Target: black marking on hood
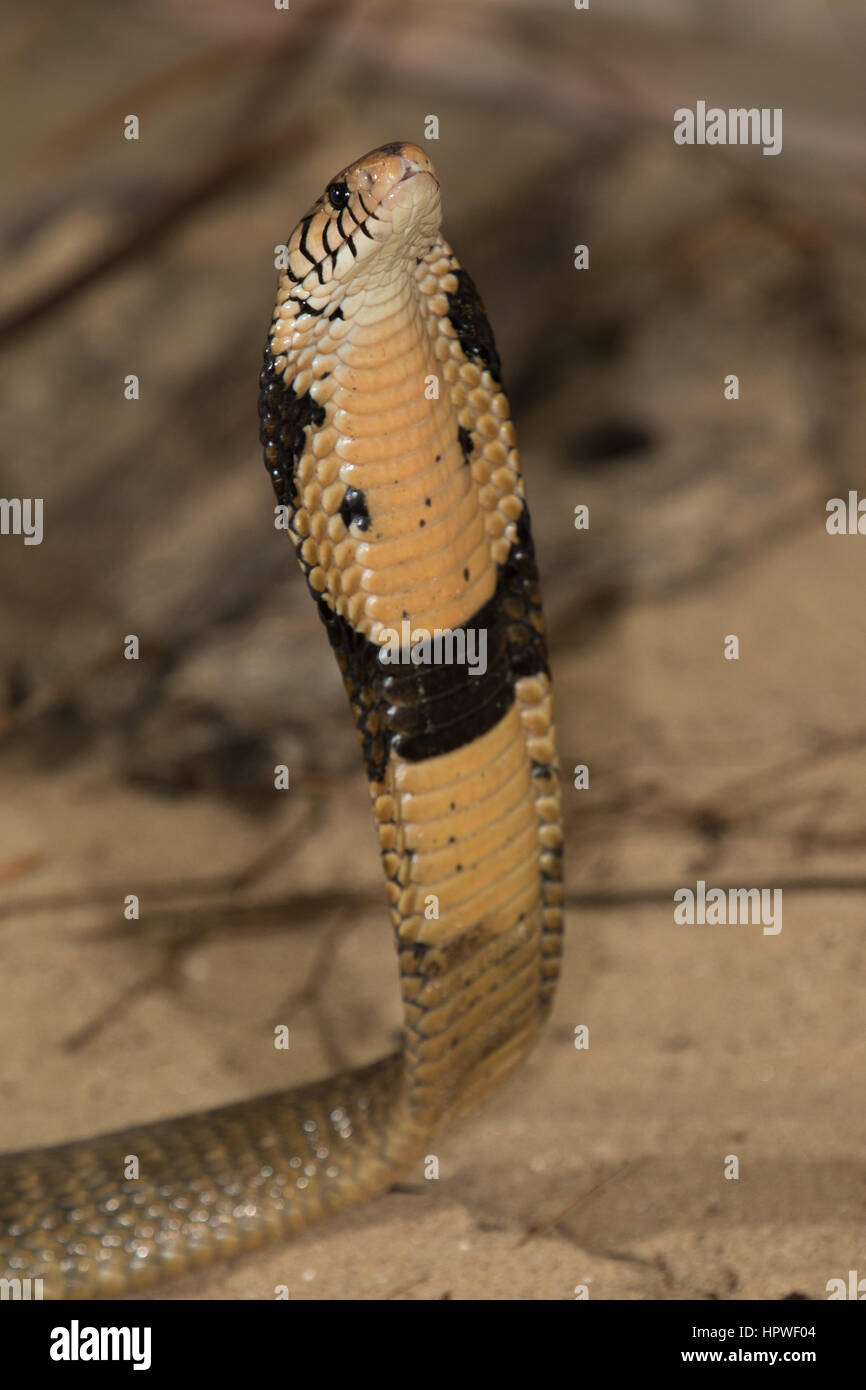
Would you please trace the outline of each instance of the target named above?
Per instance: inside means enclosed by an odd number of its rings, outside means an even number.
[[[471,278],[465,270],[459,268],[452,271],[459,285],[454,293],[447,293],[449,308],[448,317],[456,333],[461,346],[467,358],[477,359],[488,368],[497,382],[501,382],[501,365],[492,330],[479,294]]]
[[[370,517],[366,502],[365,494],[360,490],[348,486],[339,509],[339,515],[348,529],[354,521],[360,531],[367,530],[370,524]]]
[[[462,627],[486,632],[486,670],[473,675],[463,663],[426,661],[408,663],[383,661],[384,649],[371,642],[331,608],[328,595],[314,594],[343,675],[362,747],[367,775],[371,781],[381,781],[392,753],[415,763],[467,745],[491,729],[513,703],[518,678],[548,671],[545,637],[528,514],[525,509],[516,526],[517,534],[505,563],[499,566],[495,593]]]
[[[270,476],[279,504],[295,508],[298,504],[295,471],[306,444],[308,427],[319,427],[325,420],[325,408],[315,401],[309,392],[298,397],[275,368],[273,355],[268,347],[265,351],[264,363],[259,380],[259,437],[265,451],[265,466]]]

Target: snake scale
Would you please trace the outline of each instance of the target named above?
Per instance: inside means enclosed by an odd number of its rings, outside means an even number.
[[[509,1075],[526,1055],[548,1010],[558,973],[562,931],[561,832],[550,680],[536,567],[522,477],[494,338],[474,284],[440,234],[440,186],[426,153],[412,144],[394,142],[372,152],[337,174],[289,239],[260,382],[260,435],[278,504],[338,662],[363,750],[396,942],[405,1019],[403,1049],[371,1066],[242,1103],[0,1160],[0,1278],[42,1278],[45,1298],[79,1298],[128,1292],[269,1242],[382,1191],[425,1153],[436,1130]],[[137,1157],[139,1177],[125,1177],[129,1156]]]

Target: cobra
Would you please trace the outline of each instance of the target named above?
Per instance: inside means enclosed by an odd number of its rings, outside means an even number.
[[[264,1244],[383,1191],[425,1154],[434,1133],[514,1072],[534,1041],[549,1007],[558,972],[562,930],[561,829],[550,681],[539,590],[523,482],[494,339],[476,289],[440,233],[440,188],[430,161],[420,147],[402,143],[382,146],[337,174],[289,239],[260,382],[260,434],[278,505],[337,658],[364,753],[395,941],[405,1020],[402,1050],[373,1065],[297,1089],[0,1161],[0,1276],[42,1279],[45,1298],[111,1296]],[[448,636],[448,643],[384,651],[404,625]],[[471,668],[464,656],[469,635],[485,635],[486,661]],[[127,1177],[129,1157],[137,1158],[137,1177]]]

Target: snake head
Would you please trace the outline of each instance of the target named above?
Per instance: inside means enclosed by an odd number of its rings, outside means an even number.
[[[373,271],[387,275],[389,263],[412,261],[426,254],[437,235],[441,217],[440,188],[430,160],[421,148],[411,143],[396,142],[379,147],[336,174],[308,213],[303,217],[288,241],[288,281],[309,293],[311,299],[321,299],[321,287],[336,283],[347,286]]]

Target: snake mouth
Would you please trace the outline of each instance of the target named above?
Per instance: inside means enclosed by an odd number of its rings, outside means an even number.
[[[375,211],[392,215],[399,207],[404,215],[406,210],[414,204],[417,213],[422,213],[425,198],[435,201],[438,207],[439,184],[434,172],[430,169],[404,155],[403,159],[407,166],[400,175],[382,195],[377,202]]]
[[[414,177],[422,171],[414,169],[408,169],[397,182],[401,184]]]
[[[411,180],[422,178],[428,180],[430,185],[435,188],[439,187],[437,178],[428,170],[413,168],[409,168],[401,177],[394,186],[397,188]]]
[[[406,146],[401,150],[400,157],[405,166],[404,171],[397,182],[397,186],[421,175],[426,175],[434,186],[438,188],[439,183],[432,165],[426,154],[418,146]]]

